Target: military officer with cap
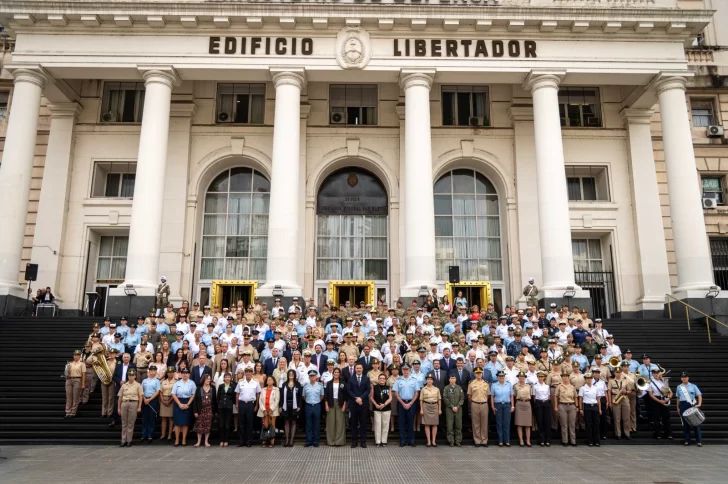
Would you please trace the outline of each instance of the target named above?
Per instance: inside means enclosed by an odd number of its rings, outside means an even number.
[[[73,361],[67,363],[65,375],[66,380],[65,385],[66,397],[65,414],[65,418],[70,418],[75,417],[80,402],[81,392],[85,385],[86,371],[85,365],[81,360],[81,350],[75,350],[73,354]]]
[[[143,394],[142,387],[136,380],[137,370],[131,367],[127,372],[127,381],[122,384],[118,394],[118,404],[117,411],[121,417],[122,423],[121,447],[131,447],[132,445],[134,427],[138,413],[141,409]]]
[[[631,440],[630,433],[631,428],[630,415],[631,414],[629,397],[634,393],[634,387],[631,381],[624,377],[621,365],[614,369],[615,377],[608,382],[609,395],[607,399],[607,407],[611,408],[614,426],[615,436],[618,440],[622,438],[622,431],[627,440]]]
[[[681,417],[689,409],[695,407],[699,408],[702,407],[703,397],[699,388],[694,384],[689,381],[689,373],[684,371],[681,374],[681,384],[677,387],[675,395],[678,412]],[[685,419],[681,418],[683,430],[683,445],[688,447],[691,437],[691,430],[695,432],[696,442],[698,447],[702,447],[702,433],[700,425],[695,426],[691,426]]]
[[[161,390],[161,382],[157,375],[157,366],[153,364],[148,367],[148,377],[141,382],[142,392],[142,431],[141,442],[143,443],[145,439],[151,444],[156,424],[156,419],[159,414],[159,397]]]
[[[167,307],[169,302],[168,300],[171,292],[169,286],[167,282],[166,276],[162,276],[160,284],[158,285],[156,297],[156,308],[155,314],[160,315],[162,310]]]
[[[536,282],[532,276],[528,280],[528,284],[524,287],[523,291],[523,295],[527,300],[527,304],[531,307],[538,305],[538,297],[539,291],[537,287],[534,283]]]
[[[454,446],[460,447],[462,440],[462,417],[464,410],[465,395],[462,388],[457,383],[457,370],[453,370],[449,376],[449,384],[442,390],[442,404],[445,408],[445,415],[447,434],[447,439],[451,447]]]
[[[467,392],[469,405],[470,405],[474,444],[475,447],[488,446],[488,417],[490,390],[490,384],[483,379],[483,369],[477,366],[473,371],[475,378],[469,383]]]

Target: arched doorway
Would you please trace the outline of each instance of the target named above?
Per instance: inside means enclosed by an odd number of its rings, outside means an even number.
[[[266,278],[267,258],[268,222],[270,181],[262,172],[249,167],[233,167],[223,171],[212,180],[206,190],[204,197],[198,271],[199,277],[198,284],[201,304],[219,305],[223,307],[234,307],[239,299],[246,305],[252,303],[256,288]]]
[[[356,304],[362,301],[373,304],[377,298],[388,298],[389,286],[388,199],[385,187],[377,176],[366,170],[356,167],[347,167],[331,173],[322,183],[317,194],[316,213],[316,257],[315,272],[317,303],[321,305],[331,300],[337,305],[346,301]]]
[[[489,302],[494,302],[498,306],[502,305],[503,291],[505,286],[499,197],[496,188],[487,177],[473,169],[454,169],[443,173],[434,184],[434,194],[436,249],[436,276],[438,281],[444,281],[450,301],[461,290],[469,305],[476,304],[482,307]],[[452,265],[459,268],[459,283],[449,283],[449,269]]]

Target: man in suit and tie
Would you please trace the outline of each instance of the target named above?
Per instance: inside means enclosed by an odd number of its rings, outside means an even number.
[[[200,352],[198,359],[198,364],[192,367],[190,372],[191,374],[191,379],[195,384],[198,388],[200,386],[200,382],[204,374],[208,374],[212,378],[212,369],[208,366],[207,361],[207,356],[204,352]]]
[[[280,358],[278,349],[274,347],[271,351],[271,357],[265,360],[263,367],[263,370],[266,376],[271,376],[273,372],[278,366]]]
[[[354,356],[348,356],[348,366],[345,366],[342,370],[341,376],[345,383],[348,383],[349,379],[355,374],[355,368],[356,360]]]
[[[319,371],[319,375],[320,375],[327,371],[327,364],[328,358],[322,353],[323,349],[320,343],[315,344],[315,351],[312,356],[312,364],[316,365]]]
[[[121,423],[121,418],[118,412],[118,394],[122,384],[128,381],[128,370],[132,369],[136,369],[136,365],[131,360],[131,356],[128,352],[123,354],[121,364],[117,364],[112,375],[112,379],[115,388],[114,395],[114,405],[112,419],[108,426],[111,427]]]
[[[363,350],[364,354],[359,358],[358,363],[362,365],[364,374],[368,374],[368,373],[372,368],[372,357],[370,354],[371,348],[365,345]]]
[[[441,394],[449,379],[449,371],[444,370],[440,366],[440,360],[433,360],[433,366],[432,373],[434,377],[433,386],[439,389]]]
[[[449,375],[450,371],[454,370],[456,366],[456,360],[451,357],[451,350],[449,347],[445,346],[442,351],[443,351],[443,357],[440,361],[440,368],[446,372],[446,375]],[[446,378],[445,385],[447,384],[447,376]]]
[[[465,395],[467,395],[468,385],[473,378],[473,374],[469,370],[465,368],[463,357],[456,359],[456,365],[455,369],[451,370],[450,375],[454,375],[456,379],[456,384],[462,388]],[[467,397],[464,402],[462,410],[466,418],[463,419],[463,425],[469,428],[472,424],[470,418],[468,418],[470,408]]]
[[[367,423],[369,416],[370,379],[364,373],[364,368],[362,363],[357,363],[355,367],[355,374],[349,379],[347,384],[348,406],[350,410],[350,427],[352,435],[352,448],[357,448],[357,441],[361,441],[361,447],[366,449],[367,427]]]

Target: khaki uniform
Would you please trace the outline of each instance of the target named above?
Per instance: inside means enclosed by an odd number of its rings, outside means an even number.
[[[571,384],[576,388],[577,394],[579,390],[585,383],[584,373],[574,373],[573,371],[569,378]],[[577,412],[577,429],[585,429],[585,423],[583,415]]]
[[[351,357],[352,356],[356,359],[360,358],[359,357],[359,350],[356,344],[350,343],[352,344],[345,344],[341,346],[339,350],[340,352],[344,352],[347,356],[347,358]]]
[[[631,423],[631,410],[629,397],[625,396],[618,405],[616,402],[621,392],[627,392],[634,391],[634,387],[632,383],[629,379],[623,377],[620,379],[611,379],[608,386],[614,424],[614,429],[616,437],[621,437],[623,428],[625,437],[630,437]]]
[[[635,383],[636,379],[635,373],[623,372],[624,377],[631,382],[633,391],[631,395],[629,395],[630,409],[630,428],[632,432],[636,431],[637,413],[637,392]]]
[[[583,328],[587,330],[591,330],[592,329],[594,325],[593,321],[589,318],[588,317],[585,319],[582,318]]]
[[[245,351],[246,351],[250,352],[251,356],[251,360],[257,361],[259,359],[259,355],[257,350],[250,344],[246,345],[240,345],[238,349],[238,354],[242,355]]]
[[[561,375],[556,373],[551,372],[546,376],[545,382],[550,388],[550,395],[552,399],[552,402],[557,388],[562,382]],[[551,421],[553,431],[559,428],[559,413],[556,409],[555,411],[552,403],[552,418]]]
[[[193,310],[188,313],[189,321],[191,322],[193,321],[197,322],[202,319],[204,315],[203,311],[198,311]]]
[[[471,413],[474,443],[477,445],[482,445],[487,444],[488,438],[488,398],[490,394],[490,388],[488,383],[483,380],[479,380],[475,379],[470,382],[468,386],[468,395],[471,405]]]
[[[522,371],[525,373],[529,372],[528,371],[528,362],[524,360],[522,361],[520,360],[515,362],[514,367],[520,371]]]
[[[131,443],[133,439],[133,432],[139,408],[141,404],[140,401],[142,397],[142,386],[137,382],[131,382],[127,381],[121,387],[118,393],[119,400],[121,407],[120,415],[122,422],[122,430],[121,443]]]
[[[80,402],[80,399],[84,373],[87,371],[84,363],[80,361],[77,362],[73,361],[68,364],[69,369],[65,384],[66,396],[66,400],[65,411],[66,415],[75,416]]]
[[[611,374],[611,368],[608,363],[604,363],[600,366],[601,374],[600,379],[604,381],[606,383],[608,382]]]
[[[164,283],[160,283],[158,286],[156,300],[156,308],[161,309],[165,308],[168,304],[168,299],[171,292],[168,284]]]
[[[255,324],[255,320],[256,314],[253,312],[246,312],[243,317],[244,319],[246,324],[251,326]]]
[[[542,371],[547,373],[547,375],[551,373],[551,363],[547,361],[540,360],[536,360],[536,367],[537,371]]]
[[[459,446],[462,441],[462,416],[464,409],[463,405],[465,400],[465,396],[461,387],[457,384],[453,386],[448,385],[443,389],[442,398],[445,409],[447,436],[448,442]],[[457,407],[457,412],[453,412],[453,407]],[[487,404],[486,407],[486,415],[487,413]]]
[[[371,385],[372,387],[377,384],[378,384],[378,379],[379,375],[383,373],[381,370],[370,370],[367,374],[367,375],[370,380]]]
[[[96,374],[92,364],[95,360],[95,356],[93,356],[92,352],[84,352],[81,357],[81,360],[84,364],[86,376],[84,385],[81,392],[80,403],[84,404],[88,402],[90,395],[95,388],[96,380]]]
[[[576,417],[577,413],[576,409],[577,393],[575,388],[572,384],[565,385],[562,383],[555,389],[555,397],[558,404],[558,410],[561,427],[562,443],[576,443]]]
[[[148,362],[145,357],[147,355],[154,357],[150,352],[146,351],[141,351],[134,356],[134,362],[136,366],[137,370],[137,379],[142,382],[147,376],[149,363],[151,360]]]
[[[105,416],[110,417],[113,415],[114,395],[115,385],[114,387],[113,379],[109,384],[101,384],[102,400],[101,414],[103,418]],[[112,357],[107,360],[107,365],[113,376],[116,364],[116,359]]]

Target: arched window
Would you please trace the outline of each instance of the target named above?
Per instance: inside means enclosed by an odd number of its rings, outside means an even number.
[[[317,196],[317,239],[316,244],[317,280],[369,280],[386,281],[388,277],[388,234],[387,225],[388,199],[386,191],[380,180],[373,174],[360,168],[352,167],[333,172],[322,184]]]
[[[460,279],[464,281],[499,281],[503,279],[498,195],[493,185],[485,176],[470,169],[458,169],[445,173],[434,185],[435,226],[436,244],[437,280],[448,280],[448,266],[460,266]]]
[[[270,182],[263,174],[250,168],[238,167],[224,171],[209,184],[205,199],[200,277],[201,280],[225,279],[242,280],[265,280],[266,272],[267,242]]]

